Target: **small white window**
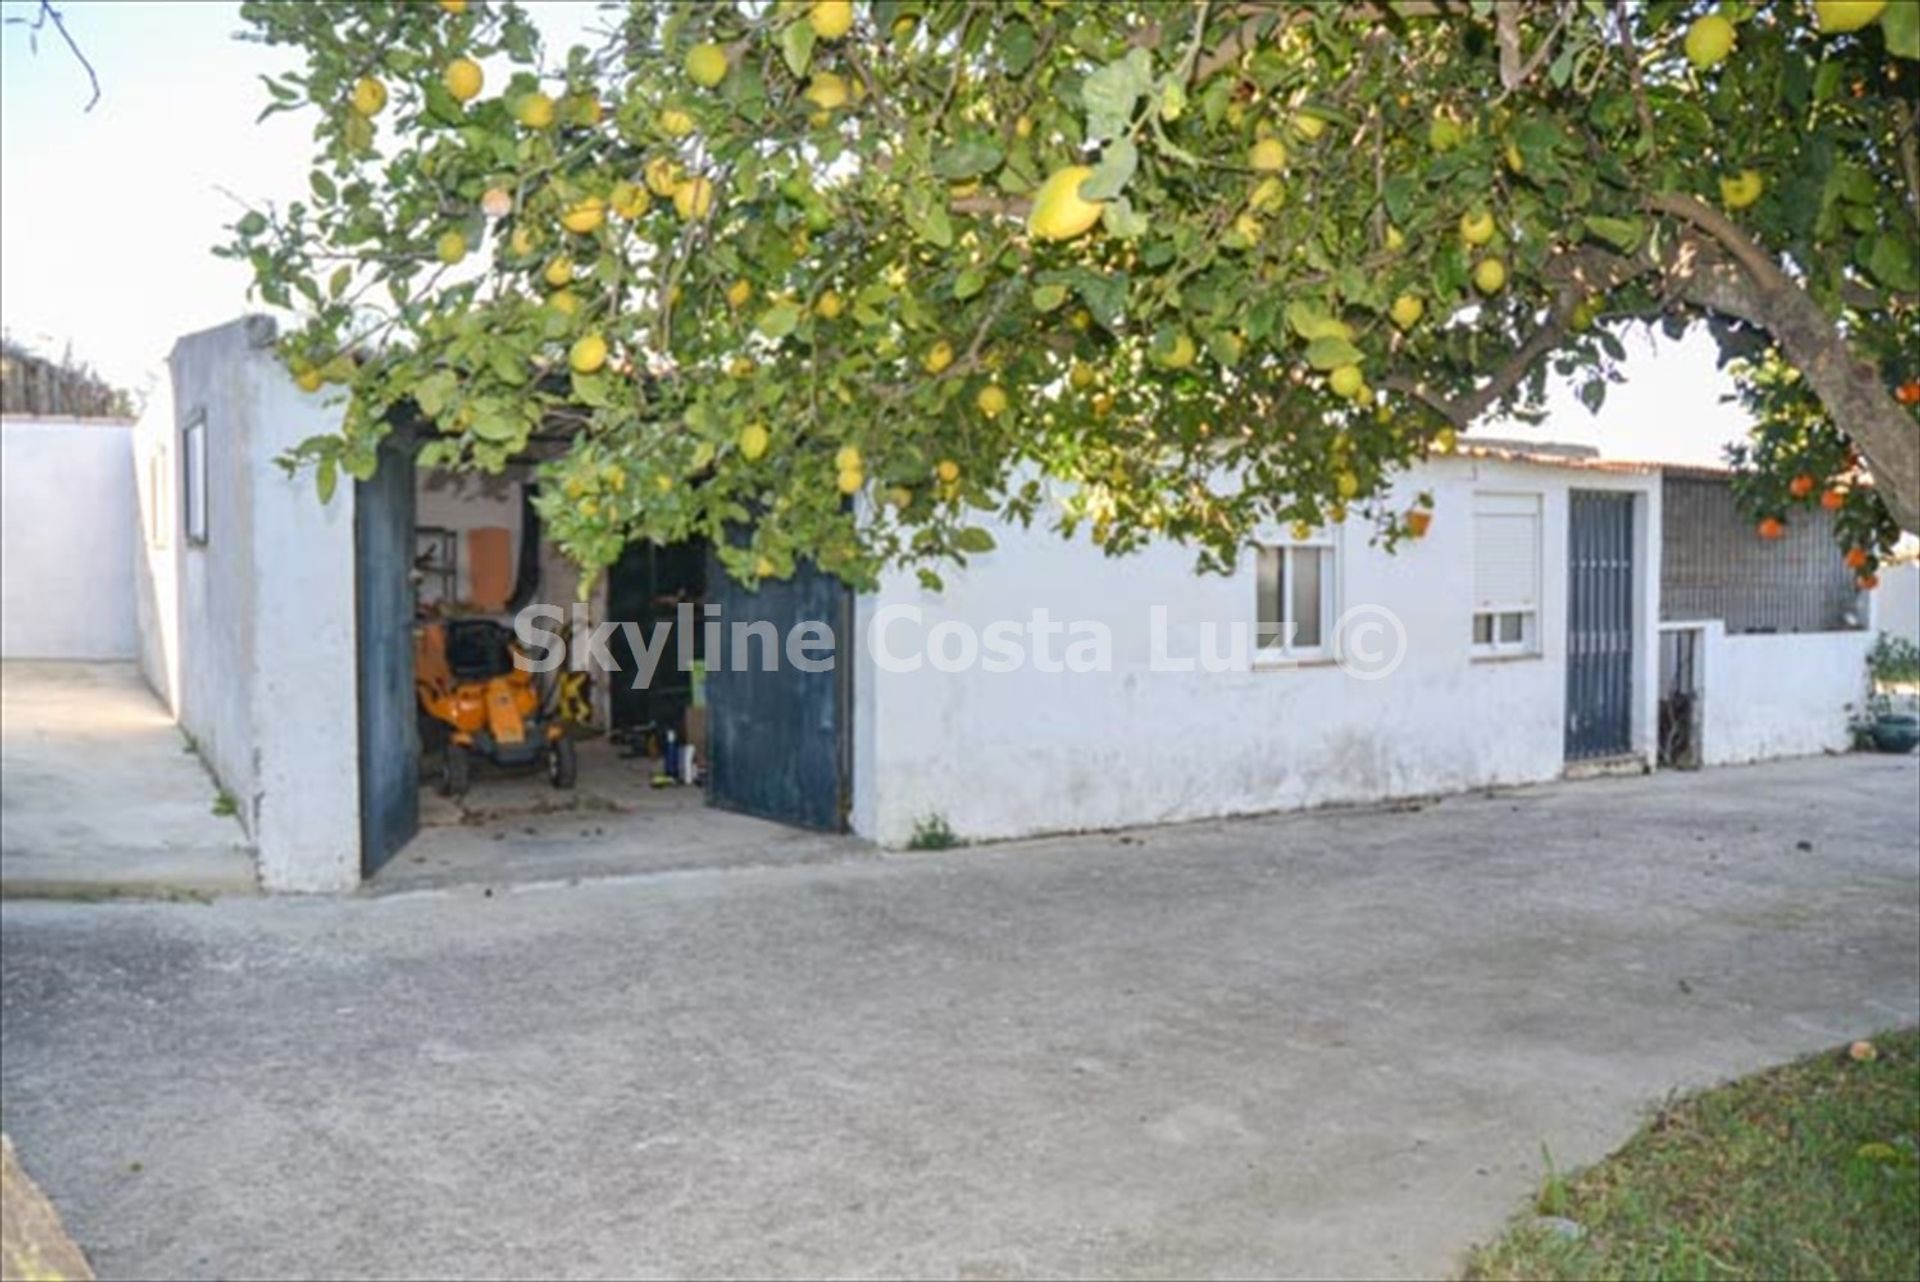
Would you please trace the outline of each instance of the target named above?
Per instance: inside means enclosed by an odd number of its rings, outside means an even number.
[[[206,423],[204,411],[197,411],[182,430],[182,511],[185,522],[185,536],[190,544],[204,544],[208,541]]]
[[[1257,547],[1256,562],[1256,646],[1259,658],[1266,661],[1320,658],[1331,654],[1331,632],[1334,622],[1335,550],[1329,534],[1317,533],[1313,538]]]
[[[150,546],[157,550],[165,549],[169,543],[172,490],[166,452],[163,448],[155,448],[149,453],[146,486],[148,497],[148,538]]]
[[[1481,494],[1476,495],[1474,522],[1474,603],[1471,653],[1484,657],[1538,654],[1540,647],[1539,624],[1539,578],[1541,527],[1539,495]]]

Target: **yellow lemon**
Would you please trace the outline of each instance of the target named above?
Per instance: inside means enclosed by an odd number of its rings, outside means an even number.
[[[535,129],[546,129],[553,125],[555,118],[555,105],[553,100],[544,93],[536,92],[521,97],[515,105],[514,111],[515,117],[523,126]]]
[[[570,207],[562,216],[561,221],[569,231],[580,234],[589,234],[603,225],[607,203],[600,196],[589,196]]]
[[[449,94],[458,102],[465,103],[476,97],[483,87],[484,77],[481,67],[471,59],[460,57],[449,62],[443,73],[443,83]]]
[[[1429,126],[1428,139],[1430,147],[1436,152],[1446,152],[1458,147],[1465,139],[1465,131],[1459,122],[1448,116],[1436,115]]]
[[[1094,172],[1089,166],[1075,165],[1058,170],[1045,181],[1036,194],[1028,223],[1029,233],[1043,240],[1060,241],[1070,240],[1088,231],[1102,216],[1104,202],[1084,199],[1078,189]]]
[[[659,112],[658,125],[662,132],[672,138],[681,138],[691,133],[694,128],[694,122],[690,114],[678,108],[668,108]]]
[[[861,453],[857,447],[849,445],[841,448],[837,451],[834,460],[836,470],[841,472],[861,470],[863,466],[863,461]]]
[[[851,0],[815,0],[808,15],[808,20],[816,36],[825,40],[837,40],[845,36],[853,25],[854,15]]]
[[[386,104],[388,95],[384,84],[378,79],[369,76],[360,78],[355,84],[351,97],[351,106],[360,116],[370,118],[378,114]]]
[[[657,157],[648,161],[643,169],[644,181],[648,189],[656,196],[671,197],[682,181],[680,168],[671,158]]]
[[[830,111],[845,105],[849,97],[848,83],[842,76],[830,71],[818,71],[810,79],[803,97],[822,111]]]
[[[1076,390],[1083,390],[1094,382],[1094,373],[1091,367],[1080,361],[1075,361],[1070,369],[1069,376],[1070,385]]]
[[[756,578],[765,578],[773,576],[777,570],[774,563],[768,556],[760,555],[755,560],[753,572]]]
[[[1423,300],[1412,294],[1402,294],[1395,299],[1390,309],[1390,318],[1396,326],[1403,330],[1410,328],[1420,320],[1424,311]]]
[[[1473,277],[1474,284],[1482,293],[1491,294],[1499,292],[1504,286],[1507,280],[1507,270],[1502,260],[1496,257],[1488,257],[1480,261],[1474,268]]]
[[[308,363],[303,362],[302,367],[298,369],[295,375],[295,381],[302,391],[310,393],[317,392],[324,383],[324,379],[319,369]]]
[[[1249,208],[1261,212],[1271,212],[1277,210],[1285,203],[1286,191],[1284,184],[1277,178],[1270,176],[1261,180],[1255,187],[1249,198]]]
[[[1719,183],[1723,203],[1730,209],[1741,209],[1749,206],[1759,199],[1764,189],[1764,180],[1756,170],[1746,169],[1731,178],[1722,177]]]
[[[728,74],[729,66],[727,55],[723,47],[716,43],[704,42],[694,46],[687,54],[685,64],[689,76],[699,85],[710,88],[719,85]]]
[[[954,350],[949,342],[941,340],[928,349],[922,360],[923,368],[930,374],[938,375],[952,364],[954,357]]]
[[[770,432],[764,425],[757,423],[747,425],[741,432],[738,441],[738,445],[741,455],[749,462],[758,460],[766,453],[770,443]]]
[[[1258,172],[1269,173],[1281,170],[1287,163],[1288,155],[1285,145],[1277,138],[1262,138],[1253,144],[1248,153],[1248,166]]]
[[[1343,471],[1336,476],[1336,489],[1342,499],[1351,499],[1358,494],[1360,484],[1357,475],[1351,472]]]
[[[586,334],[574,342],[569,353],[569,362],[572,369],[579,374],[590,374],[600,369],[606,362],[608,351],[606,340],[597,334]]]
[[[1016,136],[1023,139],[1031,136],[1033,128],[1033,122],[1030,116],[1023,114],[1016,118],[1015,125],[1015,132]]]
[[[744,356],[737,356],[730,361],[726,371],[732,378],[743,379],[753,375],[755,368],[754,361]]]
[[[1197,347],[1192,337],[1184,331],[1175,331],[1171,337],[1163,340],[1157,337],[1152,346],[1152,353],[1156,362],[1164,368],[1178,370],[1191,366],[1197,356]]]
[[[840,470],[837,474],[836,480],[838,491],[844,495],[851,495],[860,490],[864,483],[864,473],[860,468]]]
[[[1338,396],[1351,399],[1365,386],[1363,373],[1357,365],[1348,364],[1333,368],[1328,377],[1328,386]]]
[[[737,279],[728,286],[725,292],[725,298],[730,306],[737,309],[743,306],[752,298],[752,288],[751,283],[744,279]]]
[[[1435,434],[1433,441],[1435,448],[1442,453],[1451,453],[1457,447],[1458,437],[1456,430],[1450,427],[1444,427]]]
[[[912,491],[904,486],[895,486],[888,489],[887,498],[891,505],[897,509],[903,509],[911,504],[913,496]]]
[[[1459,223],[1459,228],[1462,239],[1469,245],[1474,246],[1484,245],[1493,238],[1495,231],[1494,219],[1486,210],[1470,212],[1462,216]]]
[[[936,475],[942,483],[951,484],[957,481],[961,472],[959,465],[953,459],[941,459],[936,466]]]
[[[837,319],[843,312],[844,304],[840,294],[829,288],[821,294],[815,304],[816,314],[824,319],[830,320]]]
[[[509,252],[518,257],[526,257],[535,250],[537,243],[532,231],[523,225],[515,228],[509,239]]]
[[[1384,240],[1384,246],[1390,252],[1397,252],[1405,245],[1405,235],[1397,226],[1389,224],[1386,229]]]
[[[1887,6],[1887,0],[1814,0],[1816,23],[1823,34],[1837,34],[1859,30],[1878,18]]]
[[[467,243],[464,235],[455,229],[444,233],[439,239],[437,246],[437,254],[440,261],[448,265],[457,264],[467,255]]]
[[[695,177],[682,182],[675,190],[673,196],[675,208],[681,218],[689,220],[704,219],[710,211],[713,200],[713,185],[706,177]]]
[[[997,417],[1008,408],[1008,397],[1005,391],[996,384],[988,384],[980,389],[976,397],[976,407],[982,415],[990,419]]]
[[[573,274],[573,266],[570,259],[563,255],[550,260],[544,271],[544,278],[550,286],[559,287],[570,284]]]
[[[1303,112],[1293,116],[1290,122],[1293,132],[1304,141],[1311,142],[1317,140],[1323,133],[1326,127],[1326,121],[1319,116],[1311,113]]]
[[[550,294],[547,300],[547,305],[563,315],[572,315],[576,313],[579,305],[577,297],[569,290],[561,289]]]
[[[1727,18],[1716,13],[1701,17],[1689,26],[1683,41],[1684,52],[1690,63],[1697,69],[1705,70],[1721,62],[1732,50],[1735,40],[1735,27]]]
[[[608,205],[618,216],[631,220],[644,216],[651,207],[651,195],[646,187],[629,182],[620,182],[615,185],[610,194]]]
[[[467,8],[468,0],[439,0],[440,7],[449,14],[456,16],[463,14]]]

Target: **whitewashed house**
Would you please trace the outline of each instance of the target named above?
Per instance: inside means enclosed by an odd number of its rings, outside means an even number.
[[[987,839],[1429,795],[1547,780],[1590,769],[1652,769],[1676,743],[1689,763],[1841,749],[1873,633],[1836,552],[1770,561],[1735,516],[1675,522],[1676,483],[1721,495],[1725,480],[1544,450],[1477,448],[1416,467],[1396,489],[1435,496],[1431,530],[1389,555],[1357,521],[1297,541],[1276,529],[1228,576],[1196,574],[1190,550],[1166,544],[1120,560],[1043,530],[994,527],[998,548],[951,572],[937,594],[900,572],[858,597],[819,574],[750,594],[708,572],[704,549],[639,549],[591,597],[592,620],[629,618],[667,596],[722,618],[824,623],[836,638],[830,671],[731,671],[720,648],[708,653],[702,690],[680,673],[640,692],[596,671],[599,716],[699,736],[710,804],[900,845],[933,816],[963,839]],[[514,600],[571,601],[573,582],[530,524],[513,525],[532,472],[517,467],[464,519],[451,489],[397,451],[378,477],[318,504],[309,477],[287,478],[273,460],[299,438],[330,428],[337,410],[293,388],[270,351],[271,330],[256,320],[184,338],[174,348],[172,385],[134,435],[144,488],[139,610],[144,668],[240,803],[269,889],[347,890],[406,845],[417,823],[422,769],[414,736],[410,633],[425,543],[457,549],[475,528],[503,529],[519,571]],[[1702,565],[1699,540],[1734,536],[1756,557],[1713,599],[1692,583],[1677,613],[1669,564]],[[1262,621],[1291,624],[1286,644],[1263,645]],[[473,575],[448,572],[439,591],[458,595]]]

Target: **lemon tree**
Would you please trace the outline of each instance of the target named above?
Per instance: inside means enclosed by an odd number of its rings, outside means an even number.
[[[1537,412],[1549,372],[1574,377],[1591,406],[1619,376],[1624,325],[1711,326],[1767,424],[1742,492],[1759,515],[1791,520],[1794,503],[1828,503],[1869,559],[1920,518],[1916,409],[1898,394],[1918,373],[1920,186],[1915,104],[1920,7],[1909,4],[1373,0],[1339,5],[1250,0],[744,0],[614,7],[597,42],[554,50],[513,3],[245,3],[249,37],[300,52],[297,72],[267,80],[268,108],[315,116],[311,190],[295,203],[247,212],[222,251],[250,262],[260,298],[301,313],[284,346],[297,378],[349,393],[343,430],[302,447],[324,489],[373,469],[378,441],[403,417],[430,423],[426,462],[497,471],[540,434],[569,444],[541,468],[547,528],[588,568],[607,565],[629,540],[709,536],[742,578],[787,574],[803,556],[861,584],[889,565],[938,568],[993,546],[981,514],[1052,524],[1119,552],[1168,536],[1225,566],[1259,523],[1371,519],[1390,542],[1426,525],[1381,499],[1394,472],[1492,411]]]

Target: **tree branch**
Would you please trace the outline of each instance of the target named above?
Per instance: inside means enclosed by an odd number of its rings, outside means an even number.
[[[23,17],[6,18],[7,23],[29,25],[29,32],[37,44],[38,33],[50,23],[88,76],[91,88],[91,96],[83,111],[91,112],[103,95],[96,71],[66,27],[63,14],[53,6],[51,0],[40,0],[36,14],[31,20]]]

